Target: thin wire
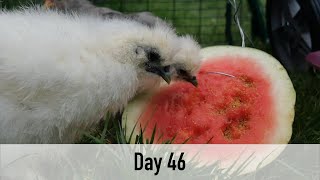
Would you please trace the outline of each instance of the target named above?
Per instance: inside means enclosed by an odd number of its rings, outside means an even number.
[[[239,9],[240,5],[238,8],[236,1],[237,0],[229,0],[229,2],[233,7],[235,11],[234,17],[236,25],[238,26],[240,33],[242,41],[242,47],[245,47],[245,35],[240,23],[239,16],[238,17],[239,12]]]
[[[248,42],[249,41],[252,46],[252,47],[256,47],[255,46],[251,39],[244,30],[243,32],[244,36],[244,40],[245,38]],[[237,10],[234,15],[234,20],[236,23],[236,19],[237,15],[239,12],[241,5],[241,1],[240,1],[238,6],[237,9]]]
[[[234,78],[236,77],[233,75],[222,72],[206,72],[209,74],[217,74],[226,76]]]

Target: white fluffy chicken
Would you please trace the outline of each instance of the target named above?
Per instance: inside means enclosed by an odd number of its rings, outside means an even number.
[[[52,11],[47,11],[40,8],[32,8],[18,11],[10,12],[0,12],[0,143],[72,143],[79,139],[79,129],[83,130],[97,124],[101,116],[107,111],[115,113],[123,108],[131,98],[138,93],[154,87],[163,79],[169,83],[171,79],[180,79],[196,84],[195,74],[199,66],[200,58],[199,51],[200,47],[192,38],[177,36],[173,29],[161,23],[155,24],[152,28],[135,21],[123,19],[114,19],[106,20],[86,15],[68,15]]]

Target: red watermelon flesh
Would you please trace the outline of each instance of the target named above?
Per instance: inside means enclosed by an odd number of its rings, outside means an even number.
[[[211,143],[219,144],[232,143],[250,144],[253,143],[287,143],[291,136],[294,113],[295,96],[295,92],[289,77],[284,69],[276,59],[261,51],[248,48],[243,48],[227,46],[220,47],[211,47],[203,49],[202,53],[204,56],[203,62],[197,75],[198,87],[195,87],[189,83],[183,82],[178,82],[168,85],[164,85],[156,91],[142,98],[138,98],[129,104],[124,114],[125,124],[132,128],[135,123],[144,130],[144,137],[151,137],[155,126],[156,128],[156,143],[160,143],[174,138],[174,143],[194,143],[198,144]],[[233,77],[212,73],[215,72],[223,72],[232,75]],[[136,129],[136,134],[140,133],[140,129]],[[128,129],[129,132],[133,129]]]
[[[148,123],[146,131],[146,136],[151,136],[154,125],[157,125],[157,134],[163,134],[162,140],[175,138],[175,143],[182,143],[189,138],[188,143],[205,143],[205,141],[212,143],[261,143],[266,142],[264,138],[268,133],[272,133],[274,125],[273,106],[270,90],[270,84],[268,78],[261,73],[261,69],[253,64],[249,59],[243,59],[241,64],[237,64],[238,59],[234,59],[230,61],[224,61],[233,57],[226,56],[211,62],[209,58],[202,66],[197,76],[199,84],[197,88],[185,82],[179,82],[164,88],[153,97],[145,112],[140,118],[140,122],[143,126]],[[217,74],[209,73],[217,71],[224,72],[235,76],[235,78]]]

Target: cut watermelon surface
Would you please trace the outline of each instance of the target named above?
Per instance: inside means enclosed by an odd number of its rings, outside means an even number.
[[[292,124],[294,116],[295,92],[293,86],[287,73],[278,61],[271,56],[259,50],[229,46],[216,46],[202,49],[203,62],[197,76],[199,87],[195,87],[188,83],[184,82],[178,82],[162,86],[157,90],[136,98],[129,104],[124,113],[123,117],[128,133],[136,126],[134,133],[139,134],[141,127],[144,132],[144,137],[151,137],[155,126],[156,128],[156,143],[160,143],[174,138],[174,143],[194,143],[198,144],[211,143],[219,144],[232,143],[250,144],[255,143],[287,143],[290,139],[292,131]],[[223,72],[233,76],[228,76],[214,73],[215,72]]]

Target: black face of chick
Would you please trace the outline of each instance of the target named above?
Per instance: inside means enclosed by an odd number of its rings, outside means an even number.
[[[179,79],[189,82],[195,86],[197,87],[198,86],[198,82],[196,78],[196,76],[192,76],[190,73],[185,70],[180,68],[176,68],[176,69],[178,76]]]
[[[164,61],[161,57],[158,50],[155,48],[144,48],[144,50],[146,54],[148,60],[145,64],[145,69],[148,73],[149,72],[159,75],[161,77],[169,84],[171,80],[171,74],[170,69],[171,67],[176,68],[176,70],[178,75],[178,79],[180,79],[191,83],[195,86],[199,85],[198,84],[195,76],[192,76],[191,73],[185,70],[174,65],[172,66],[168,65],[166,66],[162,66],[162,62]]]
[[[170,67],[171,66],[162,66],[163,59],[161,57],[157,49],[156,48],[152,48],[149,47],[145,48],[144,49],[144,50],[148,60],[145,64],[145,69],[148,73],[149,72],[159,75],[161,77],[169,84],[171,80]]]

